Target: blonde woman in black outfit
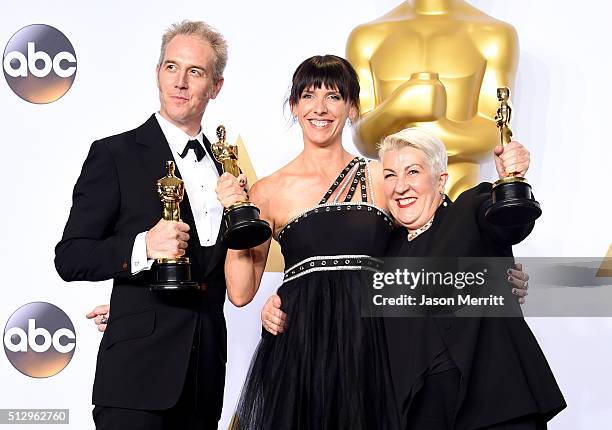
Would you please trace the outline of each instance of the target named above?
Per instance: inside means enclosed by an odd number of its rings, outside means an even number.
[[[408,429],[494,429],[533,430],[546,428],[546,422],[566,406],[565,402],[540,347],[523,318],[387,318],[385,323],[394,384],[402,410],[403,425]],[[384,139],[380,149],[380,157],[383,164],[384,192],[389,210],[400,227],[393,234],[386,256],[409,257],[512,257],[512,245],[520,242],[532,231],[533,224],[524,227],[496,228],[484,220],[484,211],[490,201],[491,183],[482,183],[463,193],[453,202],[444,193],[447,157],[443,143],[433,135],[418,129],[406,129]],[[501,178],[509,172],[517,172],[523,177],[529,165],[529,153],[515,141],[505,148],[497,147],[496,153],[515,151],[514,157],[497,157],[497,169]]]

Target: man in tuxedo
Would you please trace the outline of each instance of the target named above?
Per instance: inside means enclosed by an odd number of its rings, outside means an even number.
[[[66,281],[89,281],[114,280],[111,302],[113,311],[100,345],[93,393],[94,419],[97,429],[216,429],[222,408],[226,355],[226,333],[223,309],[225,286],[223,267],[226,250],[221,241],[223,208],[216,198],[215,189],[222,168],[212,156],[209,142],[201,130],[201,120],[209,101],[217,96],[223,84],[223,73],[227,59],[227,46],[223,37],[205,23],[184,21],[174,25],[163,35],[161,52],[157,69],[160,109],[138,128],[93,142],[74,189],[73,203],[62,239],[57,245],[55,262],[58,273]],[[147,287],[154,278],[151,267],[156,258],[171,258],[186,254],[191,260],[192,279],[198,282],[199,288],[188,291],[154,292]],[[185,185],[186,195],[182,203],[182,222],[161,220],[162,206],[154,184],[165,175],[165,160],[174,160]]]

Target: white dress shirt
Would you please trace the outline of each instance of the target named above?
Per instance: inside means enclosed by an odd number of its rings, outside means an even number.
[[[189,226],[196,229],[201,247],[215,246],[223,214],[223,207],[217,199],[215,190],[219,174],[211,157],[203,143],[203,136],[201,131],[194,137],[190,136],[156,112],[155,116],[169,145],[174,157],[175,162],[185,186],[194,220],[195,226]],[[153,259],[148,259],[146,253],[145,231],[137,235],[133,246],[131,261],[131,273],[135,274],[141,271],[150,269],[154,261]],[[184,159],[180,157],[188,141],[196,138],[208,154],[198,162],[194,151],[190,149]],[[184,200],[181,205],[188,204]]]

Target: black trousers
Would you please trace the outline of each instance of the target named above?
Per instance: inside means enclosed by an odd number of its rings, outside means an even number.
[[[428,376],[421,390],[417,393],[408,413],[407,418],[406,430],[454,430],[454,419],[460,381],[460,372],[454,368]],[[535,416],[521,417],[481,429],[482,430],[547,430],[547,424]]]
[[[199,356],[201,347],[206,347],[206,339],[202,339],[201,331],[199,322],[194,336],[194,340],[186,377],[182,392],[177,402],[172,408],[165,410],[142,410],[99,406],[95,406],[92,412],[96,430],[173,430],[177,429],[184,430],[217,430],[218,426],[217,418],[210,411],[198,395],[199,386],[204,382],[199,376],[201,372]]]

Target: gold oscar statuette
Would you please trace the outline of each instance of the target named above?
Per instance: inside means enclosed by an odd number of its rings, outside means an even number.
[[[514,226],[525,225],[536,220],[542,213],[539,203],[533,197],[531,186],[527,182],[525,178],[511,172],[507,177],[499,180],[494,183],[492,191],[492,203],[485,212],[485,217],[491,224],[506,226]],[[499,130],[501,145],[505,146],[511,142],[513,134],[509,126],[512,113],[512,108],[509,101],[510,91],[507,87],[497,88],[497,97],[499,104],[495,118],[496,125]]]
[[[247,200],[237,202],[224,210],[224,217],[227,229],[223,235],[224,242],[231,249],[246,249],[254,247],[264,242],[270,238],[272,233],[270,225],[266,221],[259,218],[260,210],[252,203]],[[230,144],[226,140],[226,128],[221,124],[216,130],[218,141],[212,145],[212,151],[215,158],[218,162],[222,164],[223,171],[231,174],[237,178],[240,174],[240,170],[238,166],[238,146]]]
[[[447,147],[449,176],[446,193],[453,199],[478,183],[480,165],[488,160],[498,138],[494,117],[497,108],[496,89],[503,86],[512,87],[519,59],[518,37],[515,29],[509,24],[489,16],[463,0],[398,0],[396,7],[384,14],[354,28],[347,41],[346,56],[358,73],[360,84],[360,119],[354,126],[354,140],[357,148],[364,156],[377,158],[377,145],[384,137],[408,127],[420,127],[439,137]]]
[[[155,281],[149,286],[153,290],[159,291],[174,290],[183,290],[196,288],[199,284],[191,280],[191,268],[189,258],[182,256],[177,256],[169,258],[157,258],[153,266],[155,277]],[[184,196],[184,182],[175,175],[175,165],[174,161],[166,161],[166,175],[158,180],[156,184],[158,193],[162,203],[163,209],[163,219],[167,221],[181,221],[180,212],[180,204]]]

